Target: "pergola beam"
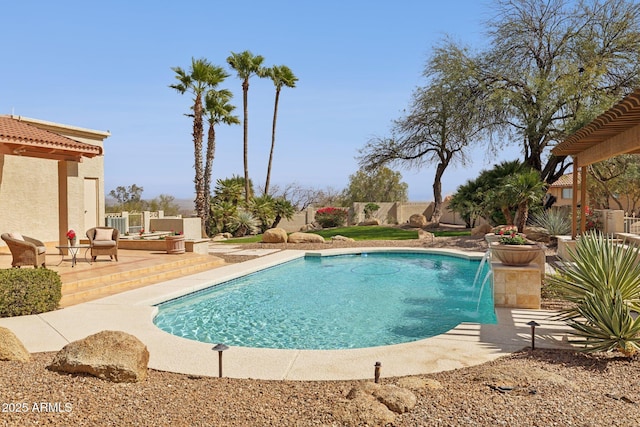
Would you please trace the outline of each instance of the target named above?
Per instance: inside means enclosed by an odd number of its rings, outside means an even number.
[[[640,124],[639,124],[625,131],[599,143],[579,153],[581,166],[585,166],[623,154],[637,152],[640,148]]]
[[[572,191],[572,238],[575,238],[578,231],[577,217],[578,213],[578,187],[580,191],[580,210],[581,214],[580,233],[584,232],[586,227],[587,185],[587,166],[623,154],[640,153],[640,89],[636,89],[615,105],[579,130],[552,149],[552,154],[559,156],[572,156],[574,161]],[[578,174],[580,174],[580,183],[578,183]]]

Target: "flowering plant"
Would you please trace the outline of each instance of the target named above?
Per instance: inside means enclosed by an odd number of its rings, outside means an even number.
[[[527,244],[527,242],[526,238],[522,235],[516,233],[512,233],[512,234],[505,235],[500,239],[500,243],[507,245],[523,245]]]
[[[67,238],[70,240],[75,239],[76,237],[76,232],[72,229],[70,229],[66,234]]]
[[[517,233],[517,227],[514,225],[508,225],[504,226],[501,226],[493,231],[495,235],[500,235],[502,236],[506,234],[510,234]]]
[[[500,236],[499,243],[507,245],[523,245],[528,243],[524,234],[518,232],[518,228],[514,225],[505,225],[507,226],[502,226],[495,230],[494,233],[496,236]]]
[[[332,227],[338,227],[344,225],[348,216],[348,212],[342,209],[331,207],[325,207],[317,210],[315,215],[315,219],[323,228]]]
[[[585,207],[586,214],[585,219],[586,217],[585,229],[586,231],[595,230],[602,230],[602,218],[599,212],[596,212],[588,207]]]

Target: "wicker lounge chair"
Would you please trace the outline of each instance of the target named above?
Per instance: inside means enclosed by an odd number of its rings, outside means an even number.
[[[119,260],[117,255],[118,251],[119,232],[117,229],[108,227],[95,227],[90,229],[86,232],[91,248],[91,252],[92,260],[95,261],[97,256],[104,255],[109,255],[112,259]]]
[[[46,267],[45,262],[45,255],[46,249],[44,243],[36,239],[26,236],[13,232],[15,233],[3,233],[0,237],[5,241],[11,252],[13,258],[11,267],[32,266],[37,269],[39,266]]]

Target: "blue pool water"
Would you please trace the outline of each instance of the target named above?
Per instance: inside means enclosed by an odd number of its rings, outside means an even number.
[[[480,262],[445,255],[388,252],[321,257],[306,257],[239,278],[159,305],[159,311],[153,322],[162,330],[178,336],[203,342],[250,347],[289,349],[343,349],[379,346],[414,341],[441,334],[463,322],[496,323],[492,293],[489,285],[480,292],[481,283],[473,284]]]

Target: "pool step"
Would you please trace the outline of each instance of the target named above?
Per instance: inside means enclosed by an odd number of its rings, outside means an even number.
[[[193,274],[221,266],[225,264],[222,258],[206,255],[182,258],[156,265],[135,267],[121,271],[117,271],[105,274],[98,274],[92,277],[82,278],[75,277],[71,278],[61,275],[63,283],[62,288],[62,298],[60,302],[61,308],[104,297],[183,276]]]

